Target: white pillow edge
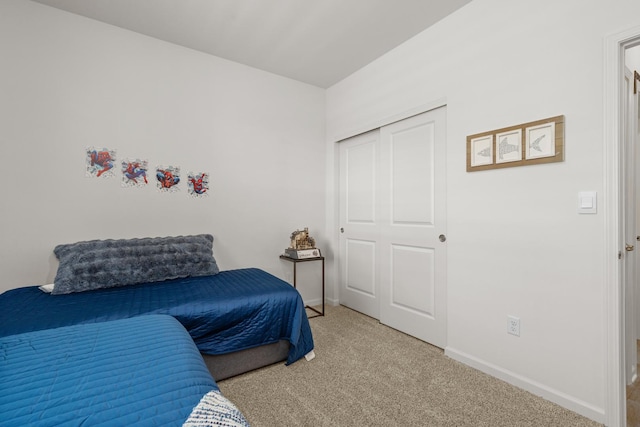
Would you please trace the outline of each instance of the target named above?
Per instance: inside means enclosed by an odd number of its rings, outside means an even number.
[[[47,293],[51,293],[52,292],[54,288],[54,284],[45,284],[47,285],[43,285],[39,286],[39,289],[43,292]]]

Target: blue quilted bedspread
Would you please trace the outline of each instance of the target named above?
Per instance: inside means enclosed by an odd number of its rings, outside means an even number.
[[[0,338],[0,426],[181,426],[204,395],[218,389],[192,340],[181,325],[169,316],[143,316],[135,318],[25,333]]]
[[[168,314],[177,319],[188,331],[201,352],[207,354],[223,354],[286,340],[291,344],[286,364],[293,363],[312,350],[314,345],[311,331],[300,294],[289,284],[260,269],[251,268],[225,271],[212,276],[178,279],[168,281],[89,291],[64,295],[53,295],[44,293],[35,286],[10,290],[0,295],[0,337],[9,335],[76,324],[92,323],[151,314]]]

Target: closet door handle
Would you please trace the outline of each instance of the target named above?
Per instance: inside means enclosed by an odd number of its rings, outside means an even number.
[[[442,235],[439,235],[439,238],[440,242],[445,242],[447,239],[445,235],[444,234],[440,234]]]
[[[635,249],[633,245],[625,244],[625,250],[628,252],[630,252],[634,250]]]

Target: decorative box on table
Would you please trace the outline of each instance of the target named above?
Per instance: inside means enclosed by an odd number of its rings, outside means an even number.
[[[297,230],[292,233],[290,247],[285,249],[284,255],[293,259],[304,259],[320,257],[321,255],[320,250],[315,247],[315,239],[309,235],[308,229],[306,226],[303,231]]]

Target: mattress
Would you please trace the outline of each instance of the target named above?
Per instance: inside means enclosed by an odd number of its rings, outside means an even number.
[[[313,349],[313,339],[301,296],[291,285],[260,269],[249,268],[224,271],[212,276],[186,278],[60,295],[45,294],[35,286],[9,290],[0,295],[0,336],[4,336],[45,329],[71,325],[93,323],[152,314],[166,314],[174,317],[185,327],[202,353],[214,355],[225,354],[286,340],[291,344],[286,364],[295,362]]]
[[[0,426],[115,426],[150,426],[154,425],[181,426],[206,394],[218,389],[193,342],[182,326],[170,316],[154,315],[120,320],[29,332],[0,338]]]

